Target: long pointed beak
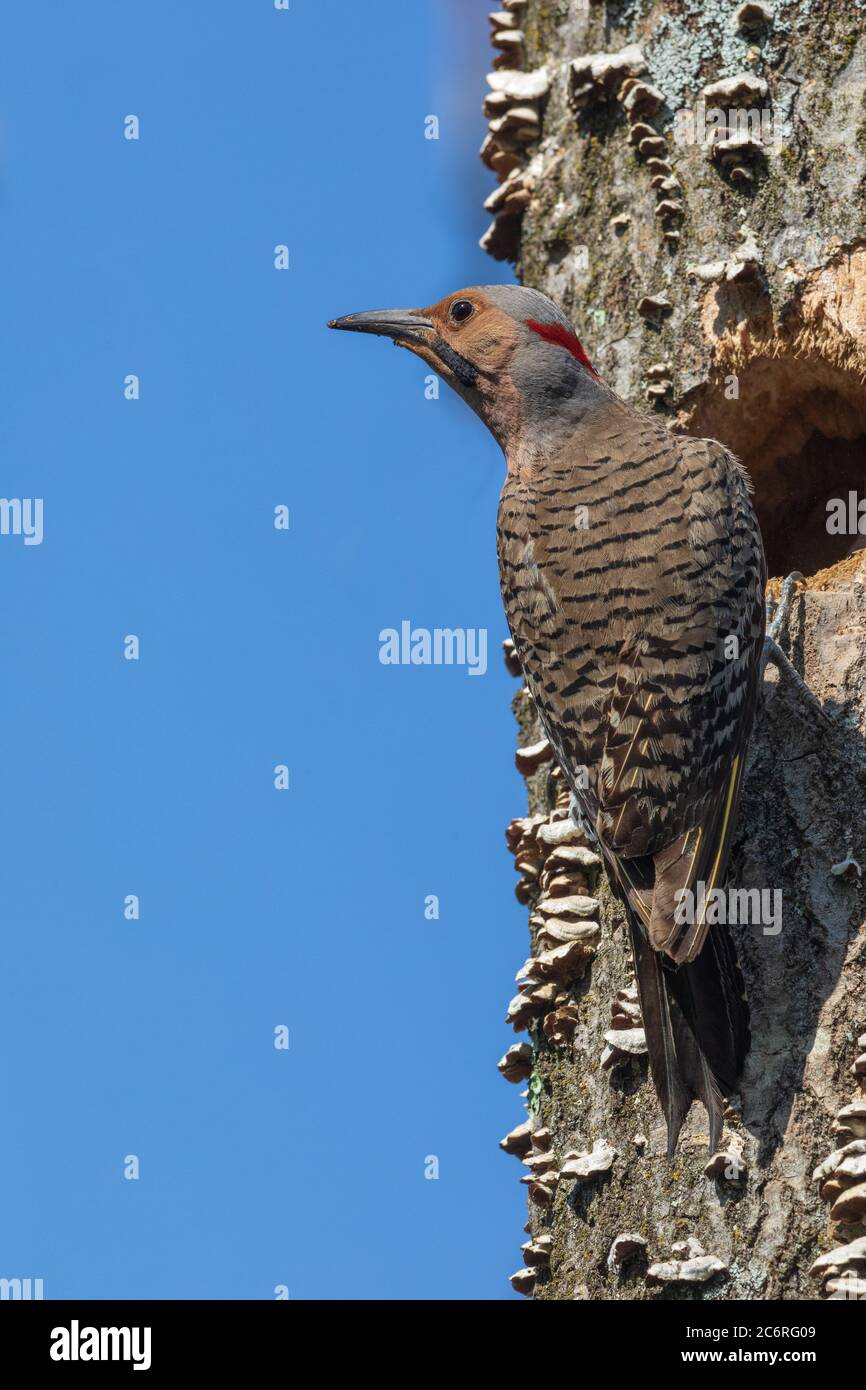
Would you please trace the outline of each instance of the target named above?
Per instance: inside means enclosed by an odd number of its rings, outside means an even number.
[[[423,331],[433,329],[432,321],[417,313],[417,311],[397,310],[367,311],[349,315],[329,321],[328,328],[369,333],[389,337],[396,341],[425,341]]]

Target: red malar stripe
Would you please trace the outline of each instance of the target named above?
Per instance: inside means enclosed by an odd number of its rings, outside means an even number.
[[[584,349],[577,336],[561,325],[553,323],[547,324],[532,320],[527,320],[527,326],[545,340],[562,347],[569,351],[576,360],[597,379],[601,379],[589,360]]]

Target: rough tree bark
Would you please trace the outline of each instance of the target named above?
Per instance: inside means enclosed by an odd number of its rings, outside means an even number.
[[[787,1299],[866,1296],[866,936],[862,866],[866,867],[866,576],[856,535],[828,531],[827,500],[866,492],[866,0],[779,0],[743,5],[731,0],[506,0],[492,18],[496,57],[484,109],[492,128],[481,155],[500,180],[487,205],[495,219],[482,244],[569,310],[594,363],[621,396],[667,416],[672,427],[721,439],[750,467],[772,576],[799,569],[806,577],[792,613],[786,649],[824,705],[830,724],[819,723],[770,668],[751,752],[730,881],[739,887],[782,891],[782,930],[749,923],[735,929],[752,1016],[752,1048],[719,1155],[710,1164],[703,1110],[695,1105],[673,1163],[665,1157],[664,1124],[645,1070],[624,921],[596,864],[567,821],[563,786],[525,690],[514,701],[530,805],[508,829],[519,872],[518,897],[530,905],[530,968],[508,1014],[527,1037],[500,1065],[510,1081],[528,1081],[527,1116],[502,1146],[527,1163],[530,1243],[514,1286],[540,1299]]]

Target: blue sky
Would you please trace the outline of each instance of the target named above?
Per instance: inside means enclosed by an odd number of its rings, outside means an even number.
[[[478,249],[489,177],[477,161],[487,49],[486,2],[295,0],[284,14],[267,1],[19,3],[8,8],[2,50],[2,243],[7,364],[0,383],[4,496],[45,499],[43,544],[1,536],[3,685],[0,1127],[2,1277],[43,1277],[46,1298],[271,1298],[278,1283],[302,1298],[507,1298],[526,1215],[518,1165],[496,1146],[523,1111],[494,1064],[513,1036],[501,1021],[527,941],[502,831],[525,800],[513,763],[512,681],[503,668],[493,525],[503,463],[495,443],[456,397],[425,400],[423,365],[384,342],[327,333],[326,319],[355,309],[428,303],[460,285],[512,278]],[[377,634],[406,618],[416,625],[487,628],[491,658],[483,679],[457,667],[383,667]],[[273,247],[290,246],[291,270],[274,270]],[[140,140],[122,138],[126,115],[140,116]],[[426,115],[440,116],[440,141],[424,140]],[[440,920],[424,919],[425,895],[440,896]],[[274,790],[274,766],[289,766],[290,790]],[[140,376],[140,400],[123,399],[127,374]],[[290,507],[290,530],[273,529],[276,505]],[[140,896],[140,920],[124,919],[126,895]],[[126,635],[140,638],[140,660],[123,659]],[[273,1048],[274,1027],[289,1027],[289,1050]],[[429,1154],[439,1157],[439,1181],[423,1178]],[[139,1157],[139,1180],[123,1178],[129,1154]]]

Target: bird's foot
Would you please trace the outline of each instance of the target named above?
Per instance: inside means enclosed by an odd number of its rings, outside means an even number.
[[[781,586],[779,601],[772,614],[768,614],[767,637],[777,644],[789,618],[794,593],[798,583],[803,582],[804,576],[799,571],[794,571],[786,577]]]
[[[764,640],[762,663],[762,673],[768,663],[774,665],[778,671],[781,679],[789,684],[803,702],[808,710],[828,726],[832,727],[833,722],[827,714],[818,699],[790,661],[773,636],[768,633]]]
[[[797,585],[805,579],[801,572],[793,571],[782,583],[779,599],[768,625],[764,641],[761,670],[763,674],[768,664],[773,664],[778,671],[781,679],[785,681],[794,689],[809,711],[827,725],[833,725],[820,702],[797,671],[779,644],[779,639],[786,627],[790,614],[793,598]]]

